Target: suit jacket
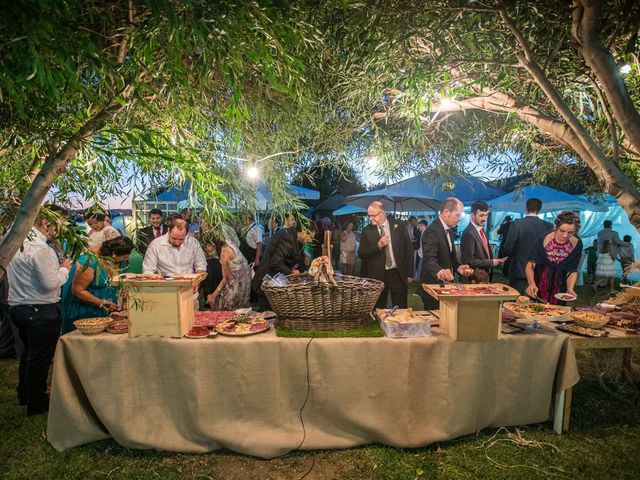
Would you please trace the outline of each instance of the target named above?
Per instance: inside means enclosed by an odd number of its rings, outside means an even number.
[[[385,268],[386,258],[384,249],[378,248],[378,242],[380,238],[379,230],[377,225],[369,224],[362,231],[358,252],[358,256],[363,260],[362,265],[363,276],[383,281],[385,276]],[[408,232],[403,223],[393,219],[389,219],[391,245],[398,272],[404,284],[408,284],[407,278],[413,275],[413,255],[414,249]]]
[[[144,256],[149,245],[149,243],[155,239],[155,236],[153,231],[153,227],[150,225],[145,227],[138,232],[137,243],[137,249],[140,254]],[[161,234],[163,235],[167,233],[168,229],[168,225],[165,224],[161,224]]]
[[[493,266],[492,260],[493,256],[489,246],[489,256],[486,252],[480,235],[476,227],[471,221],[463,232],[461,238],[461,243],[460,254],[462,264],[466,264],[473,268],[479,268],[486,271],[487,273],[491,273]]]
[[[423,260],[423,268],[421,278],[421,283],[433,284],[438,282],[437,273],[443,269],[451,269],[455,275],[458,268],[461,264],[454,245],[453,246],[453,251],[450,250],[445,229],[440,219],[437,217],[425,230],[422,236]],[[422,289],[418,291],[422,294]]]
[[[536,238],[552,230],[554,225],[546,221],[542,220],[536,216],[528,216],[513,221],[506,238],[503,248],[503,255],[510,257],[509,276],[510,282],[514,279],[526,279],[525,268],[528,261],[530,252]]]

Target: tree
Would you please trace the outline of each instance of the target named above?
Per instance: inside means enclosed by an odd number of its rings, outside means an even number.
[[[524,164],[524,172],[542,166],[571,164],[579,159],[593,171],[602,189],[616,198],[634,226],[640,230],[640,194],[637,188],[637,169],[632,166],[640,160],[640,117],[637,107],[640,96],[640,66],[637,59],[640,5],[633,1],[574,0],[572,4],[521,0],[512,2],[474,1],[432,1],[428,2],[380,1],[373,7],[357,2],[316,13],[324,20],[335,69],[334,96],[343,109],[357,115],[370,132],[374,150],[376,143],[391,172],[408,162],[415,169],[430,169],[442,163],[454,164],[474,155],[487,158],[499,155],[499,163]],[[624,78],[619,67],[626,63],[631,70]]]
[[[0,243],[0,275],[25,238],[42,203],[55,182],[62,194],[74,191],[96,198],[113,191],[123,173],[177,183],[189,179],[213,216],[221,214],[221,186],[233,188],[237,175],[237,161],[229,157],[267,145],[296,150],[296,140],[283,134],[272,144],[264,126],[273,119],[265,105],[306,105],[303,74],[305,52],[317,42],[315,29],[303,20],[296,6],[280,7],[269,2],[262,6],[256,3],[155,1],[21,1],[4,5],[0,20],[0,196],[8,200],[1,205],[2,214],[14,222]]]

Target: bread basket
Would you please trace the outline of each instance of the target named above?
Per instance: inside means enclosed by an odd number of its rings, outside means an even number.
[[[609,319],[609,315],[590,311],[578,311],[576,312],[571,312],[570,315],[571,319],[574,320],[577,325],[587,328],[598,329],[602,328],[608,323]]]
[[[108,317],[92,317],[79,320],[73,322],[74,326],[83,334],[87,335],[91,335],[99,333],[105,330],[107,326],[111,321],[112,319]]]

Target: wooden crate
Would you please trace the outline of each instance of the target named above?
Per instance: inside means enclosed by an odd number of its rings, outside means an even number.
[[[501,284],[472,284],[467,286],[471,288],[485,286],[497,287],[505,291],[501,294],[491,295],[469,295],[459,294],[439,295],[436,290],[440,286],[423,284],[423,288],[431,295],[438,299],[440,303],[440,330],[454,340],[461,341],[488,341],[497,340],[500,336],[502,309],[502,302],[506,300],[513,300],[520,295],[515,289]]]
[[[193,274],[191,279],[173,280],[139,280],[134,277],[120,279],[120,284],[128,288],[129,337],[133,337],[145,335],[169,337],[182,337],[192,328],[194,320],[194,289],[206,275],[197,275]]]

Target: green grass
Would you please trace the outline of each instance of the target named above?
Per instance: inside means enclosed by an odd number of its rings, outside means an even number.
[[[306,331],[289,329],[280,327],[276,328],[276,333],[279,337],[302,338],[332,338],[336,337],[343,338],[372,337],[380,337],[384,336],[384,333],[378,325],[372,323],[371,325],[354,329],[326,331]]]
[[[222,480],[227,479],[299,479],[310,470],[305,479],[339,480],[474,479],[503,479],[526,480],[549,478],[580,479],[640,479],[640,383],[621,374],[621,352],[604,350],[593,353],[580,351],[578,357],[582,380],[574,389],[570,433],[563,435],[554,434],[549,423],[502,429],[486,429],[476,434],[415,449],[403,449],[377,445],[341,450],[303,451],[270,460],[257,459],[224,450],[200,455],[178,454],[145,450],[132,450],[121,447],[111,440],[97,442],[60,453],[54,450],[46,440],[46,416],[26,417],[24,408],[18,406],[15,396],[17,360],[0,360],[0,480],[128,479]],[[581,303],[591,303],[587,288],[579,292]],[[640,363],[637,353],[635,362]]]

